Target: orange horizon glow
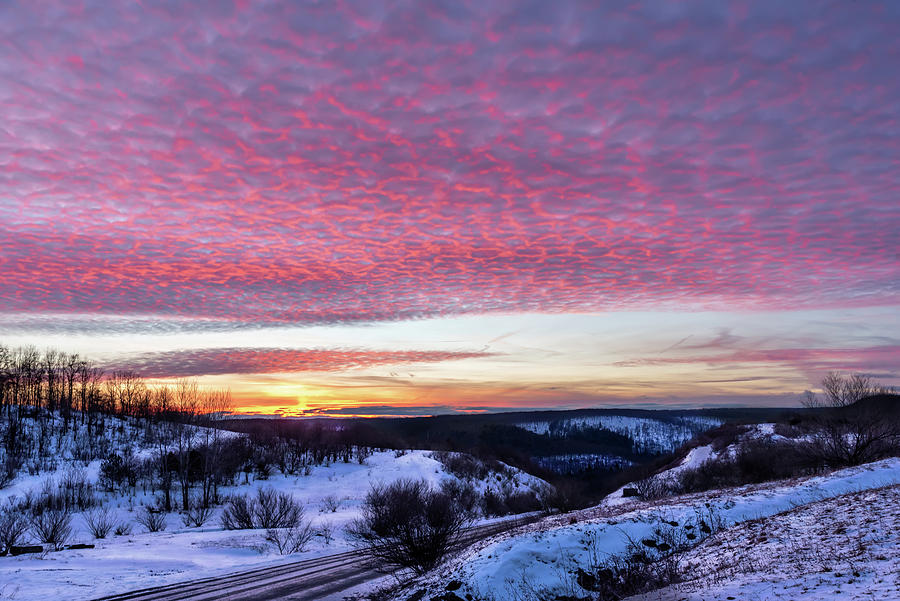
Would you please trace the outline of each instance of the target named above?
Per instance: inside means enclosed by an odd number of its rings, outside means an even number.
[[[900,3],[739,0],[722,3],[495,2],[490,0],[293,2],[11,1],[0,5],[0,345],[30,344],[80,352],[108,371],[128,370],[153,379],[200,378],[204,385],[231,390],[239,410],[335,415],[342,411],[405,414],[569,407],[794,404],[830,370],[865,373],[884,385],[900,384],[900,168]]]

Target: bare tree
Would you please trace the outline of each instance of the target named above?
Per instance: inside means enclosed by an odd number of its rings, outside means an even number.
[[[174,391],[174,408],[177,414],[177,420],[174,424],[174,444],[178,465],[178,477],[181,490],[182,502],[182,507],[186,512],[190,507],[190,487],[192,483],[192,461],[197,443],[195,427],[200,406],[200,398],[201,394],[198,383],[194,380],[182,379],[176,383]]]
[[[223,418],[231,408],[231,397],[229,391],[208,391],[201,395],[197,423],[202,426],[199,435],[202,446],[202,452],[200,462],[200,476],[202,489],[201,500],[204,507],[208,507],[212,502],[218,502],[218,487],[222,479],[220,463],[217,459],[221,451],[223,441],[222,430],[218,428],[216,422]]]
[[[900,451],[900,418],[897,413],[884,412],[877,405],[860,403],[863,399],[891,393],[890,389],[877,386],[871,378],[859,374],[843,375],[837,372],[831,372],[822,380],[823,398],[808,391],[804,403],[808,407],[820,410],[814,422],[813,440],[811,446],[812,452],[819,459],[833,466],[852,466],[877,460]]]
[[[824,395],[824,399],[819,399],[815,394],[807,393],[807,405],[835,408],[847,407],[867,397],[890,393],[889,389],[877,385],[871,377],[860,374],[844,375],[838,372],[829,372],[822,380],[821,384]]]
[[[173,472],[170,460],[178,425],[170,421],[161,421],[154,430],[153,447],[154,445],[156,466],[154,471],[158,474],[158,488],[163,494],[164,509],[168,512],[172,512],[172,500]],[[170,409],[172,402],[172,396],[171,389],[166,386],[155,389],[153,398],[157,415],[170,418]]]

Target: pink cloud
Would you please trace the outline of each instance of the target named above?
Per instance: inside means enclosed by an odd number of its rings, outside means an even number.
[[[669,357],[650,357],[626,360],[613,364],[618,367],[639,367],[669,365],[703,364],[715,366],[724,365],[751,365],[766,364],[791,367],[811,376],[811,382],[815,382],[825,373],[831,371],[862,372],[874,372],[879,376],[892,379],[898,376],[897,367],[900,363],[900,345],[883,345],[857,348],[789,348],[764,350],[748,349],[724,350],[718,353]]]
[[[225,348],[152,352],[126,358],[103,366],[108,371],[131,370],[145,377],[158,378],[190,377],[204,375],[233,374],[264,374],[288,372],[329,372],[377,366],[440,362],[491,356],[491,353],[454,351],[389,351],[345,349]]]
[[[7,2],[0,10],[0,166],[0,312],[147,314],[265,322],[329,323],[499,311],[590,311],[626,307],[832,307],[897,303],[900,274],[896,243],[900,229],[900,81],[895,75],[900,46],[900,18],[891,4],[808,6],[778,2],[741,2],[742,12],[647,2],[619,10],[583,2],[512,5],[500,2],[330,3],[131,3]]]

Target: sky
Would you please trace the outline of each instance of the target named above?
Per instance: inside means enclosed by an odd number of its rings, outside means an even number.
[[[900,2],[711,2],[283,1],[28,1],[0,2],[0,344],[31,345],[81,352],[109,371],[129,368],[159,383],[186,376],[231,391],[239,411],[296,415],[406,415],[511,409],[623,406],[793,405],[830,370],[863,373],[888,386],[900,383]]]

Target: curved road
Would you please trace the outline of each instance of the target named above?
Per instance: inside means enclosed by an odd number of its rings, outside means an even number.
[[[338,554],[235,573],[223,576],[200,579],[134,591],[100,598],[94,601],[272,601],[276,600],[295,601],[312,601],[336,594],[385,575],[361,551],[352,551]],[[539,516],[528,516],[468,529],[458,544],[460,549],[477,541],[537,520]]]

